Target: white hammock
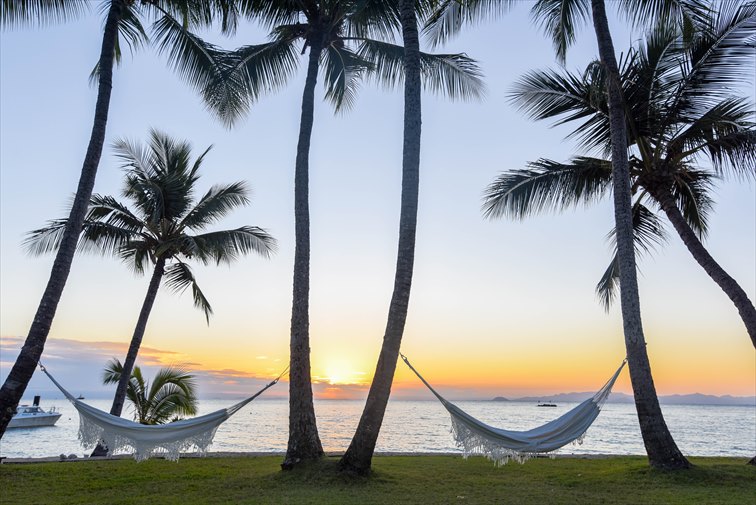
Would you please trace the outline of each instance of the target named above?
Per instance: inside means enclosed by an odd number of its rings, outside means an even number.
[[[132,449],[134,458],[138,461],[143,461],[154,455],[159,455],[176,462],[181,454],[194,447],[203,456],[211,444],[217,429],[224,421],[279,381],[280,376],[268,384],[255,394],[230,407],[201,416],[161,425],[145,425],[112,415],[79,401],[58,383],[46,369],[40,364],[42,370],[73,405],[79,413],[80,421],[78,437],[84,448],[93,448],[99,443],[107,446],[110,453]]]
[[[495,428],[477,420],[443,397],[431,387],[429,383],[418,373],[405,356],[400,355],[407,365],[440,401],[450,414],[452,423],[451,429],[457,446],[463,449],[465,458],[475,454],[483,455],[492,460],[498,465],[506,464],[510,458],[522,463],[531,457],[556,450],[572,442],[581,443],[586,432],[598,415],[626,361],[625,359],[612,377],[596,394],[560,417],[542,426],[526,431],[513,431]]]

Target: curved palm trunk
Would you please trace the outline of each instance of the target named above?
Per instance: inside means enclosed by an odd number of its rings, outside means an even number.
[[[105,23],[99,63],[98,93],[92,130],[75,197],[61,242],[53,264],[49,280],[39,305],[26,340],[17,359],[0,391],[0,438],[2,438],[15,409],[21,399],[32,376],[43,351],[71,266],[95,181],[104,142],[111,95],[114,54],[118,25],[125,7],[120,0],[113,0]]]
[[[413,271],[418,204],[420,152],[421,140],[421,92],[418,30],[413,1],[400,1],[400,12],[405,52],[404,59],[405,83],[404,134],[400,229],[394,287],[387,320],[387,325],[375,373],[364,409],[358,427],[347,451],[339,462],[345,472],[363,475],[370,472],[372,458],[390,394],[408,309]]]
[[[314,409],[311,376],[309,333],[309,268],[310,252],[308,188],[309,182],[309,152],[314,119],[314,93],[323,41],[318,37],[311,42],[307,75],[303,95],[300,127],[295,168],[295,253],[290,345],[289,429],[289,436],[286,455],[282,464],[282,469],[290,469],[300,461],[318,459],[324,454],[318,434]]]
[[[123,363],[121,373],[110,412],[114,416],[120,416],[122,412],[129,382],[143,338],[148,320],[164,273],[165,263],[165,258],[159,258],[156,264],[149,285],[130,344],[126,357]],[[104,456],[108,454],[108,449],[98,443],[90,456]]]
[[[150,282],[129,347],[126,357],[123,363],[121,375],[116,391],[111,409],[110,414],[116,416],[120,416],[122,412],[128,385],[144,335],[146,327],[165,269],[165,258],[159,258],[156,264]]]
[[[732,301],[737,309],[745,325],[754,347],[756,347],[756,309],[744,290],[740,286],[714,259],[709,253],[685,220],[670,193],[666,191],[654,191],[653,196],[658,202],[692,256]]]
[[[688,468],[690,464],[678,449],[667,427],[660,408],[651,372],[642,326],[633,240],[631,197],[626,127],[620,83],[620,77],[606,15],[604,0],[592,0],[593,22],[601,60],[606,69],[608,77],[608,92],[612,154],[614,205],[620,280],[620,297],[627,357],[640,429],[649,460],[650,465],[658,468],[673,469]]]

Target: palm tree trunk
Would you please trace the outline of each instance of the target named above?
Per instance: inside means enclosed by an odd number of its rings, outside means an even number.
[[[667,191],[654,191],[653,196],[658,202],[692,256],[732,301],[737,309],[745,325],[754,347],[756,347],[756,309],[744,290],[740,286],[712,257],[687,223],[677,206],[671,194]]]
[[[99,64],[98,93],[92,130],[75,197],[59,248],[54,261],[49,279],[23,347],[0,391],[0,438],[2,438],[15,409],[21,399],[41,357],[63,290],[67,280],[94,185],[104,143],[111,95],[114,54],[118,25],[125,8],[120,0],[115,0],[111,3],[104,29]]]
[[[117,386],[110,414],[114,416],[120,416],[122,412],[125,400],[127,387],[134,367],[143,338],[148,320],[155,301],[164,272],[165,268],[165,258],[159,258],[155,266],[149,285],[130,344],[125,360],[124,360],[120,379]]]
[[[149,285],[130,344],[126,357],[123,364],[121,373],[110,412],[114,416],[120,416],[122,412],[125,401],[128,385],[138,354],[146,328],[147,323],[164,273],[165,265],[165,258],[159,258],[155,266]],[[90,455],[94,457],[107,455],[108,450],[105,446],[98,444]]]
[[[301,461],[318,459],[324,454],[318,434],[314,409],[311,376],[309,333],[309,278],[310,244],[308,187],[309,183],[309,154],[314,118],[314,94],[319,66],[319,59],[323,45],[323,36],[315,36],[310,41],[309,61],[302,102],[302,110],[295,168],[295,253],[290,344],[289,433],[287,449],[282,465],[282,469],[290,469]]]
[[[419,175],[421,137],[421,91],[418,30],[414,4],[411,0],[404,0],[399,3],[405,53],[404,58],[405,84],[404,131],[401,206],[398,251],[394,287],[389,309],[386,329],[378,361],[365,406],[355,434],[347,451],[340,461],[340,467],[345,472],[364,475],[370,472],[372,458],[390,394],[408,310],[413,271],[418,207]]]
[[[608,78],[607,89],[608,93],[612,155],[614,206],[620,280],[620,297],[627,357],[641,433],[651,466],[666,469],[689,468],[690,464],[678,449],[666,425],[658,400],[649,363],[642,326],[633,240],[631,197],[626,127],[619,73],[606,14],[604,0],[592,0],[593,22],[601,60],[606,70]]]

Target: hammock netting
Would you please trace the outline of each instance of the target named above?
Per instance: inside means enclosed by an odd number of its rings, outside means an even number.
[[[586,432],[597,417],[626,361],[624,361],[605,385],[591,397],[558,418],[542,426],[526,431],[515,431],[500,429],[481,422],[441,396],[420,374],[402,354],[402,358],[409,367],[438,399],[450,414],[451,420],[451,430],[457,446],[462,449],[465,458],[471,455],[482,455],[492,460],[498,465],[506,464],[510,458],[520,463],[540,454],[550,453],[570,443],[581,443]]]
[[[181,453],[193,449],[201,455],[206,453],[220,424],[278,382],[280,377],[268,384],[255,394],[228,408],[218,410],[202,416],[161,425],[145,425],[106,413],[78,400],[59,384],[45,368],[41,367],[43,371],[78,411],[80,420],[78,438],[85,448],[94,448],[98,443],[106,446],[111,454],[124,451],[131,452],[137,461],[142,461],[156,455],[161,456],[168,460],[177,461]]]

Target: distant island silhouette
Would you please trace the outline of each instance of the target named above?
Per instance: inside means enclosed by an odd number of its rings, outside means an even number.
[[[694,393],[692,394],[683,394],[663,395],[659,396],[660,403],[670,405],[705,405],[728,406],[756,406],[756,396],[733,396],[729,395],[719,396]],[[593,396],[593,392],[570,392],[544,396],[535,396],[515,398],[509,398],[501,396],[494,397],[491,401],[506,402],[525,402],[536,403],[548,401],[554,403],[564,402],[568,403],[581,402]],[[634,403],[633,396],[623,393],[611,393],[608,402],[615,403]]]

